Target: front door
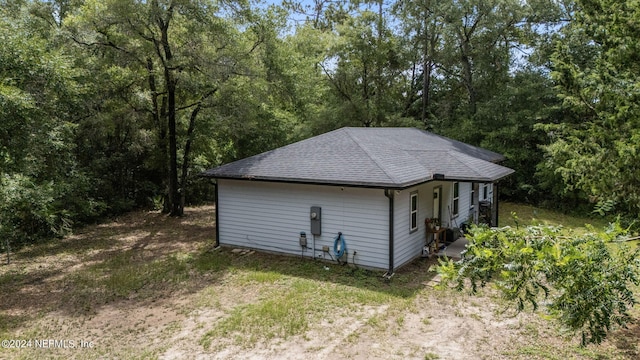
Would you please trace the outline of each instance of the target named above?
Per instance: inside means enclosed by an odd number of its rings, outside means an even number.
[[[433,218],[437,218],[440,219],[440,223],[442,224],[442,220],[440,215],[441,213],[441,204],[442,204],[441,200],[442,186],[439,186],[434,188],[433,193]]]

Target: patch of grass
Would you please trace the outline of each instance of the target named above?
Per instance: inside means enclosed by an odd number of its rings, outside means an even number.
[[[198,271],[202,273],[207,272],[219,272],[227,269],[231,266],[232,262],[232,258],[229,253],[221,249],[214,250],[212,249],[210,250],[206,250],[201,252],[194,257],[192,261],[192,266]]]
[[[513,357],[518,356],[524,356],[524,358],[533,359],[547,359],[552,360],[554,359],[559,360],[565,358],[556,349],[548,347],[544,345],[528,345],[522,347],[515,350],[505,352],[504,355]]]
[[[380,330],[386,330],[385,324],[383,323],[382,318],[380,315],[375,315],[366,320],[367,325],[373,328]]]
[[[0,274],[0,288],[5,288],[13,284],[21,282],[24,279],[25,275],[18,271],[14,270],[3,274]]]
[[[537,324],[531,323],[525,323],[523,327],[523,333],[524,333],[529,337],[534,339],[539,337],[539,328]]]
[[[252,271],[239,275],[244,279],[261,279],[269,282],[277,279],[278,283],[265,292],[259,301],[235,307],[226,318],[221,321],[201,338],[200,342],[205,348],[209,347],[214,339],[221,338],[232,338],[236,344],[247,346],[254,344],[260,340],[268,340],[274,338],[286,339],[294,335],[303,334],[308,330],[311,323],[324,317],[330,317],[341,316],[344,312],[357,311],[363,305],[381,305],[394,300],[392,295],[352,286],[348,286],[308,279],[272,274],[268,271],[263,273]]]
[[[264,272],[260,271],[250,271],[245,273],[239,281],[242,284],[253,283],[251,282],[260,283],[271,284],[275,283],[280,280],[283,279],[283,275],[279,273],[272,271],[268,271]]]
[[[511,214],[515,212],[519,220],[518,221],[520,225],[537,225],[541,224],[546,225],[558,226],[562,225],[563,227],[570,228],[579,233],[587,232],[586,224],[591,224],[597,229],[602,229],[609,224],[609,220],[598,215],[588,216],[580,216],[571,214],[567,214],[557,211],[535,207],[529,205],[506,202],[501,202],[499,210],[500,226],[515,226],[516,224]]]
[[[460,318],[464,317],[464,315],[462,311],[460,309],[456,308],[455,310],[454,308],[454,315],[457,317],[462,317]]]
[[[440,359],[440,356],[438,354],[429,352],[430,353],[425,354],[424,360],[435,360]]]
[[[4,314],[0,313],[0,339],[10,339],[11,337],[9,336],[13,330],[23,324],[28,318],[25,316],[20,316]]]
[[[560,347],[548,344],[541,343],[541,344],[526,345],[506,352],[503,354],[513,358],[561,360],[564,359],[576,358],[597,360],[616,359],[622,358],[613,353],[609,353],[604,351],[595,351],[589,347],[571,346],[566,346]]]
[[[221,308],[221,303],[219,297],[219,290],[212,286],[210,286],[205,288],[200,291],[195,299],[193,304],[195,308],[211,307],[216,308]]]
[[[308,323],[303,298],[299,296],[287,296],[288,294],[282,294],[285,296],[279,296],[253,304],[244,305],[235,309],[230,316],[219,324],[214,331],[207,334],[203,341],[203,346],[208,347],[207,342],[211,340],[207,335],[234,336],[243,343],[253,343],[259,339],[270,339],[277,337],[285,339],[292,335],[302,333],[308,329]]]
[[[103,262],[88,267],[69,276],[66,280],[67,284],[72,284],[67,295],[69,302],[75,305],[77,309],[87,312],[92,310],[94,305],[104,304],[119,298],[126,298],[135,293],[141,293],[146,296],[152,295],[154,290],[163,290],[167,287],[186,281],[189,275],[189,257],[178,254],[174,254],[163,258],[147,262],[138,258],[138,254],[132,251],[125,251]]]

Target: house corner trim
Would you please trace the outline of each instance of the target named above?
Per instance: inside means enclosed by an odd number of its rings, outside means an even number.
[[[385,189],[385,195],[389,200],[389,264],[387,274],[385,274],[385,277],[390,278],[394,273],[394,191],[390,189]]]

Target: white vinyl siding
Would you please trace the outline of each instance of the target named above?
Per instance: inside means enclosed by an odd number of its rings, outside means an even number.
[[[233,180],[218,180],[219,224],[220,244],[312,257],[314,251],[310,249],[303,252],[299,244],[299,232],[304,231],[307,235],[307,247],[313,247],[313,237],[310,230],[310,206],[321,206],[322,234],[315,239],[316,257],[323,258],[322,245],[329,246],[333,256],[333,241],[338,232],[343,232],[346,241],[348,262],[353,263],[353,252],[357,252],[355,260],[356,265],[387,270],[389,265],[389,200],[384,194],[384,190],[330,186]],[[472,183],[459,182],[459,216],[451,220],[449,213],[453,197],[453,182],[434,181],[394,193],[394,268],[398,268],[419,256],[426,241],[424,219],[433,216],[433,188],[442,185],[442,226],[458,227],[468,218]],[[413,192],[418,192],[417,203],[417,230],[410,231],[412,215],[411,196]],[[329,260],[329,255],[324,255]]]
[[[292,254],[302,255],[309,257],[313,256],[313,250],[309,249],[303,253],[298,241],[299,233],[303,230],[307,235],[307,247],[313,247],[313,238],[310,228],[310,206],[321,206],[321,235],[315,237],[316,257],[322,258],[323,254],[321,250],[323,245],[329,246],[332,256],[334,239],[338,232],[343,232],[347,248],[348,263],[352,263],[354,251],[358,252],[355,259],[357,265],[384,269],[388,268],[389,232],[388,222],[389,210],[389,201],[382,189],[366,189],[345,187],[233,180],[218,180],[219,223],[220,244]]]
[[[479,197],[480,201],[486,201],[493,202],[493,189],[494,191],[493,183],[484,183],[480,185],[480,195]]]
[[[445,192],[445,198],[442,200],[446,200],[446,205],[443,210],[445,214],[444,218],[449,220],[443,223],[443,225],[449,228],[459,228],[462,224],[464,222],[468,221],[470,215],[471,193],[472,183],[468,182],[458,182],[458,194],[457,199],[454,195],[454,183],[450,183],[449,192]],[[455,204],[456,198],[458,203],[458,213],[455,215]]]
[[[426,231],[423,219],[433,216],[433,189],[438,186],[442,186],[442,208],[441,219],[443,226],[452,227],[460,227],[462,223],[468,219],[471,200],[471,191],[472,183],[464,182],[458,182],[459,192],[459,208],[458,217],[452,219],[449,215],[453,198],[453,183],[435,181],[402,191],[395,196],[395,210],[394,265],[397,268],[420,256],[426,241]],[[408,231],[411,219],[410,210],[410,194],[415,191],[423,195],[418,197],[418,230],[413,232]]]
[[[422,249],[426,242],[426,232],[424,223],[424,219],[428,217],[432,217],[432,208],[433,201],[432,196],[434,186],[442,185],[447,183],[431,182],[402,191],[395,196],[394,205],[394,266],[397,268],[407,263],[421,255]],[[418,195],[418,226],[417,231],[409,232],[411,218],[410,209],[410,194],[417,191]]]
[[[459,182],[459,200],[458,216],[453,223],[454,227],[460,227],[463,222],[467,222],[472,215],[473,207],[471,206],[472,202],[472,193],[473,183],[467,182]]]

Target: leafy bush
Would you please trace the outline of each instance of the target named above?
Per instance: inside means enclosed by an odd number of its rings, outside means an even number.
[[[443,279],[442,285],[453,282],[458,290],[465,288],[465,279],[469,279],[472,292],[492,281],[507,300],[513,302],[518,311],[523,311],[528,303],[535,309],[539,308],[540,299],[544,299],[548,313],[570,329],[582,332],[582,343],[600,343],[614,326],[625,326],[631,319],[629,311],[637,302],[629,286],[640,284],[640,249],[633,250],[621,241],[626,231],[616,223],[601,233],[591,232],[580,236],[551,226],[506,227],[497,229],[474,227],[470,230],[469,244],[460,262],[442,261],[438,270]]]
[[[34,178],[21,174],[3,174],[0,180],[0,235],[5,241],[0,245],[0,249],[4,250],[8,243],[18,245],[35,242],[42,239],[62,236],[70,231],[74,220],[83,220],[99,215],[103,207],[100,203],[94,202],[86,195],[86,179],[80,176],[70,178],[65,182],[48,181],[43,183],[37,183]]]
[[[56,214],[53,204],[55,200],[53,183],[48,183],[37,186],[30,177],[22,175],[5,176],[1,187],[0,218],[2,236],[7,238],[13,243],[23,243],[33,241],[39,238],[52,236],[61,233],[65,228],[66,220],[62,214]]]

